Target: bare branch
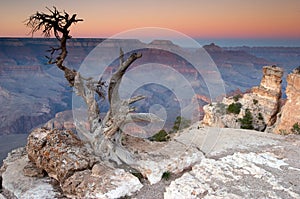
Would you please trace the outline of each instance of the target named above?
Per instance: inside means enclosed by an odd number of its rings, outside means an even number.
[[[90,131],[92,135],[97,127],[97,126],[100,121],[100,115],[99,117],[100,112],[99,107],[95,99],[95,97],[94,88],[92,88],[93,84],[91,83],[92,81],[92,79],[86,81],[82,79],[80,73],[77,73],[76,77],[73,79],[75,79],[74,83],[75,91],[77,95],[82,97],[88,107],[88,119],[90,126]]]
[[[121,47],[120,49],[120,54],[119,58],[120,64],[119,63],[120,67],[124,61],[124,53]]]
[[[95,91],[98,95],[100,99],[105,99],[105,92],[104,88],[108,87],[107,86],[106,82],[102,80],[102,77],[101,77],[98,82],[97,82]]]
[[[57,37],[56,38],[60,40],[61,39],[58,33],[65,34],[67,35],[64,36],[67,36],[72,37],[66,33],[70,32],[68,31],[69,27],[74,23],[76,23],[80,21],[83,21],[83,19],[77,19],[75,13],[70,19],[68,14],[64,11],[64,14],[58,11],[56,7],[53,7],[53,9],[49,9],[47,6],[46,8],[50,13],[51,14],[47,14],[42,12],[36,12],[36,14],[31,15],[25,22],[26,26],[30,27],[31,29],[30,33],[33,35],[37,31],[41,30],[43,35],[46,37],[50,37],[53,30],[53,34]]]
[[[110,80],[108,91],[108,98],[111,105],[119,101],[120,101],[118,90],[119,89],[119,85],[121,81],[123,76],[130,65],[137,59],[142,57],[142,54],[140,53],[133,53],[127,59],[127,60],[121,63],[117,71],[115,72]],[[115,101],[115,102],[112,102],[112,97]],[[122,57],[123,56],[120,56],[120,60]]]
[[[129,99],[128,98],[128,103],[129,105],[133,103],[141,100],[146,98],[146,96],[140,95],[138,96],[133,97]]]
[[[74,86],[74,79],[76,75],[76,71],[68,68],[63,63],[68,54],[66,44],[67,40],[71,38],[71,35],[69,35],[70,30],[69,29],[71,25],[84,20],[82,19],[77,19],[74,13],[70,19],[69,14],[64,11],[64,13],[59,12],[54,6],[53,9],[46,8],[51,14],[47,14],[42,12],[37,12],[29,17],[25,22],[26,26],[27,26],[31,29],[30,33],[33,34],[41,30],[43,35],[46,37],[50,37],[52,33],[60,42],[60,48],[51,48],[49,52],[50,52],[50,56],[46,57],[49,59],[48,63],[57,65],[57,67],[65,72],[65,78],[69,81],[70,86]],[[59,55],[55,58],[53,58],[54,53],[60,51]]]

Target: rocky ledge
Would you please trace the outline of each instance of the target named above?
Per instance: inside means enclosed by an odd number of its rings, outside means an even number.
[[[299,69],[295,69],[292,73],[287,76],[287,87],[286,91],[287,99],[285,104],[283,103],[285,100],[281,98],[281,91],[282,87],[281,85],[283,73],[283,69],[274,65],[272,66],[267,66],[263,67],[263,76],[260,85],[252,88],[250,92],[242,95],[237,95],[223,98],[221,102],[214,102],[203,107],[205,114],[202,123],[205,126],[210,126],[235,128],[252,129],[260,131],[270,132],[280,134],[300,134],[300,103],[299,105],[300,97],[300,74]]]
[[[174,135],[168,143],[151,143],[128,139],[125,141],[141,155],[141,160],[135,165],[141,173],[140,180],[128,170],[120,168],[114,169],[101,165],[89,152],[88,148],[80,149],[82,145],[77,143],[77,139],[69,135],[69,131],[58,131],[54,132],[49,130],[37,130],[29,139],[41,144],[41,148],[31,155],[23,148],[12,151],[5,160],[1,169],[2,183],[2,195],[8,198],[118,198],[122,197],[133,198],[164,198],[169,199],[176,198],[300,198],[300,186],[299,182],[300,174],[300,136],[294,135],[283,136],[274,134],[270,134],[247,130],[225,128],[223,129],[207,127],[203,128],[196,125]],[[172,177],[170,183],[162,183],[161,177],[167,173]],[[47,136],[52,138],[55,142],[47,141]],[[76,158],[80,158],[82,162],[77,162]],[[69,146],[65,143],[71,143],[76,142]],[[64,135],[59,142],[60,135]],[[27,144],[27,151],[31,150]],[[59,151],[54,151],[56,147]],[[49,156],[53,156],[50,161]]]

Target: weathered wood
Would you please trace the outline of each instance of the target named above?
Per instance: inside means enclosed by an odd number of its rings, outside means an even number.
[[[119,92],[119,88],[123,76],[131,64],[138,59],[142,57],[142,53],[132,53],[125,59],[124,51],[120,48],[119,65],[117,70],[112,76],[109,82],[107,95],[110,106],[109,110],[104,118],[100,118],[100,112],[99,105],[96,100],[96,95],[103,99],[105,95],[104,87],[106,89],[106,84],[101,78],[97,81],[92,78],[82,77],[80,73],[75,70],[71,69],[63,64],[68,54],[67,47],[67,40],[71,39],[70,30],[71,25],[84,20],[76,18],[76,13],[71,16],[64,11],[63,13],[59,12],[54,6],[52,10],[47,8],[50,14],[39,12],[29,17],[26,24],[31,30],[32,35],[37,31],[42,30],[42,34],[48,38],[52,32],[61,45],[57,48],[52,48],[48,51],[50,52],[49,63],[54,64],[65,73],[65,77],[71,87],[74,87],[75,93],[83,99],[87,106],[87,116],[89,124],[89,128],[87,129],[77,124],[77,130],[92,147],[94,151],[102,160],[108,164],[112,161],[117,164],[130,164],[134,163],[134,157],[122,144],[122,132],[121,127],[130,122],[155,121],[159,121],[158,117],[150,113],[134,113],[135,108],[131,105],[134,103],[145,98],[145,96],[137,96],[127,99],[120,99]],[[60,52],[58,56],[53,58],[56,52]]]

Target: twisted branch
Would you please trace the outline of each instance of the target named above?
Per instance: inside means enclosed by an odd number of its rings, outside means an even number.
[[[65,66],[63,63],[68,54],[66,44],[67,40],[72,38],[70,34],[69,35],[71,25],[84,20],[82,19],[77,19],[75,13],[71,17],[68,13],[64,11],[63,13],[58,11],[54,6],[52,10],[48,8],[47,9],[51,14],[47,14],[42,12],[37,12],[29,17],[25,22],[25,25],[31,29],[30,33],[33,37],[33,34],[41,30],[43,35],[46,37],[50,37],[52,32],[56,38],[60,41],[60,45],[57,49],[52,47],[49,51],[51,57],[47,56],[49,64],[56,64],[58,68],[65,72],[65,78],[69,81],[70,86],[74,86],[74,80],[76,75],[76,71]],[[52,56],[57,52],[60,54],[55,58]]]

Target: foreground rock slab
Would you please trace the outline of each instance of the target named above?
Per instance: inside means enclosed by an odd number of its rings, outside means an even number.
[[[225,198],[232,199],[237,198],[241,199],[246,198],[300,198],[300,185],[299,181],[300,175],[300,136],[292,135],[285,137],[272,134],[260,133],[251,131],[228,129],[221,129],[218,140],[214,146],[199,163],[193,166],[191,171],[185,173],[180,177],[173,181],[166,189],[164,196],[165,199],[191,198]],[[204,136],[198,136],[198,142],[203,143]],[[207,131],[210,129],[203,129],[202,131]]]
[[[291,177],[297,172],[297,168],[292,167],[284,161],[279,159],[272,153],[239,153],[239,152],[232,155],[226,156],[217,160],[211,159],[203,159],[200,164],[195,165],[192,170],[181,177],[172,182],[170,186],[166,188],[165,197],[166,199],[177,198],[257,198],[300,198],[300,194],[293,185],[294,182],[289,181],[285,178]]]
[[[155,142],[141,141],[141,143],[131,141],[129,144],[135,152],[139,154],[139,158],[136,163],[136,165],[131,165],[134,167],[139,171],[140,171],[142,175],[146,177],[150,184],[154,184],[159,182],[162,178],[163,174],[167,172],[177,174],[189,168],[193,165],[201,161],[204,156],[202,152],[196,147],[192,146],[188,143],[182,143],[174,139],[170,140],[172,141],[166,142]]]
[[[118,198],[132,195],[132,198],[145,199],[164,198],[168,199],[195,198],[300,198],[300,136],[294,135],[284,136],[253,131],[236,129],[201,128],[195,125],[188,129],[173,135],[169,143],[158,143],[131,139],[125,140],[130,150],[134,150],[140,157],[135,166],[149,181],[142,185],[138,179],[123,169],[112,169],[96,161],[90,168],[72,172],[67,178],[60,182],[48,177],[25,177],[24,172],[31,176],[42,176],[43,172],[39,170],[35,171],[34,166],[30,164],[24,149],[19,152],[14,152],[6,159],[2,168],[3,186],[5,195],[8,191],[18,198],[23,198],[24,194],[28,198],[34,198],[34,194],[42,198]],[[171,183],[162,183],[161,176],[166,171],[171,173],[172,179]],[[157,185],[163,186],[158,192]]]

